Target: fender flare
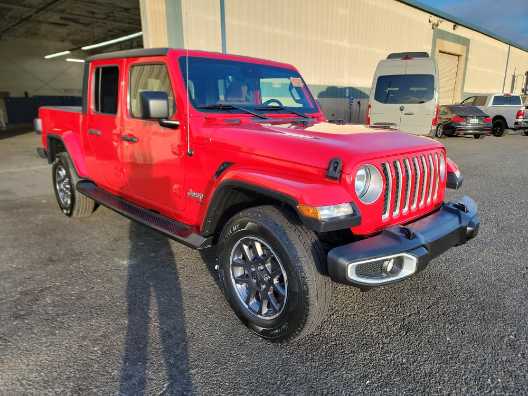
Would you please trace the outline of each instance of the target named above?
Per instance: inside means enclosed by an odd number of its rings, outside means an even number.
[[[276,202],[280,202],[293,210],[299,217],[305,226],[317,232],[325,232],[348,228],[358,225],[361,219],[359,211],[352,199],[350,193],[337,183],[322,184],[306,183],[299,182],[253,171],[231,170],[213,186],[208,204],[203,211],[203,219],[201,229],[201,234],[207,236],[213,235],[217,229],[224,213],[224,209],[230,206],[230,192],[237,191],[256,194]],[[303,204],[319,206],[344,203],[349,201],[354,207],[354,215],[325,222],[302,216],[299,212],[297,206]],[[324,196],[329,197],[326,202],[306,201],[312,191],[324,188]],[[307,187],[304,192],[298,188],[298,184],[303,184]],[[288,186],[289,183],[295,183],[295,186]]]
[[[55,140],[60,141],[64,146],[74,165],[75,170],[80,178],[86,178],[88,175],[83,151],[82,151],[78,136],[71,131],[69,131],[60,135],[52,134],[47,134],[47,142],[48,162],[52,164],[55,159],[56,154],[52,141]]]

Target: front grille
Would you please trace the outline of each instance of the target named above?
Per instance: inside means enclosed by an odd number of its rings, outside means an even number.
[[[384,179],[383,209],[382,220],[385,221],[398,218],[403,215],[412,214],[435,205],[438,199],[440,186],[439,173],[440,158],[444,155],[442,152],[426,152],[394,159],[387,161],[381,163],[382,175]]]

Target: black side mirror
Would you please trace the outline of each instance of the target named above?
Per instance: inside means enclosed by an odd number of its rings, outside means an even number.
[[[169,101],[167,93],[162,91],[144,91],[140,93],[140,99],[141,119],[156,119],[158,120],[167,119],[169,115]]]

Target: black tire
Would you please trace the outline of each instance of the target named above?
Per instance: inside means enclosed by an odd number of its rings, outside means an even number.
[[[499,119],[494,120],[492,126],[492,132],[494,136],[498,137],[502,137],[504,134],[507,126],[504,120],[499,118]]]
[[[475,134],[472,136],[476,139],[482,139],[486,136],[483,134]]]
[[[445,137],[445,135],[443,129],[443,125],[439,124],[441,125],[438,125],[435,131],[435,137],[440,139],[441,138]]]
[[[221,281],[226,298],[239,319],[249,328],[262,337],[272,342],[284,342],[310,334],[324,318],[329,306],[332,290],[332,283],[325,273],[325,256],[321,243],[313,232],[304,227],[295,215],[272,206],[261,206],[244,210],[232,217],[221,232],[218,248]],[[250,289],[261,293],[257,283],[259,275],[250,272],[245,264],[243,269],[244,285],[234,286],[242,277],[234,277],[232,268],[242,268],[241,264],[234,264],[233,255],[240,244],[253,238],[263,242],[264,249],[269,248],[268,252],[275,255],[280,266],[287,279],[285,296],[282,300],[281,310],[276,310],[274,318],[263,317],[264,313],[254,311],[243,301],[238,286],[247,291],[246,297],[250,295]],[[262,294],[254,295],[254,302],[258,304],[257,297],[262,301]],[[265,307],[272,307],[268,301]],[[254,261],[245,260],[247,264]]]
[[[528,130],[524,130],[523,132],[524,136],[528,136]]]
[[[76,172],[70,157],[65,151],[57,155],[52,167],[52,177],[53,187],[58,204],[63,213],[67,216],[77,218],[86,217],[92,214],[97,207],[94,201],[78,192],[75,187],[77,183],[80,179]],[[68,186],[63,188],[69,188],[70,195],[68,200],[64,198],[64,192],[59,185]],[[64,180],[61,176],[64,175]]]

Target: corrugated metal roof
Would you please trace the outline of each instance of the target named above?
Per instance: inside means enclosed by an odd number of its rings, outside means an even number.
[[[528,52],[528,48],[522,45],[497,34],[486,29],[480,26],[473,24],[462,19],[442,11],[430,6],[424,4],[419,1],[413,0],[396,0],[402,3],[417,9],[421,10],[449,21],[481,33],[504,43],[522,50]]]

